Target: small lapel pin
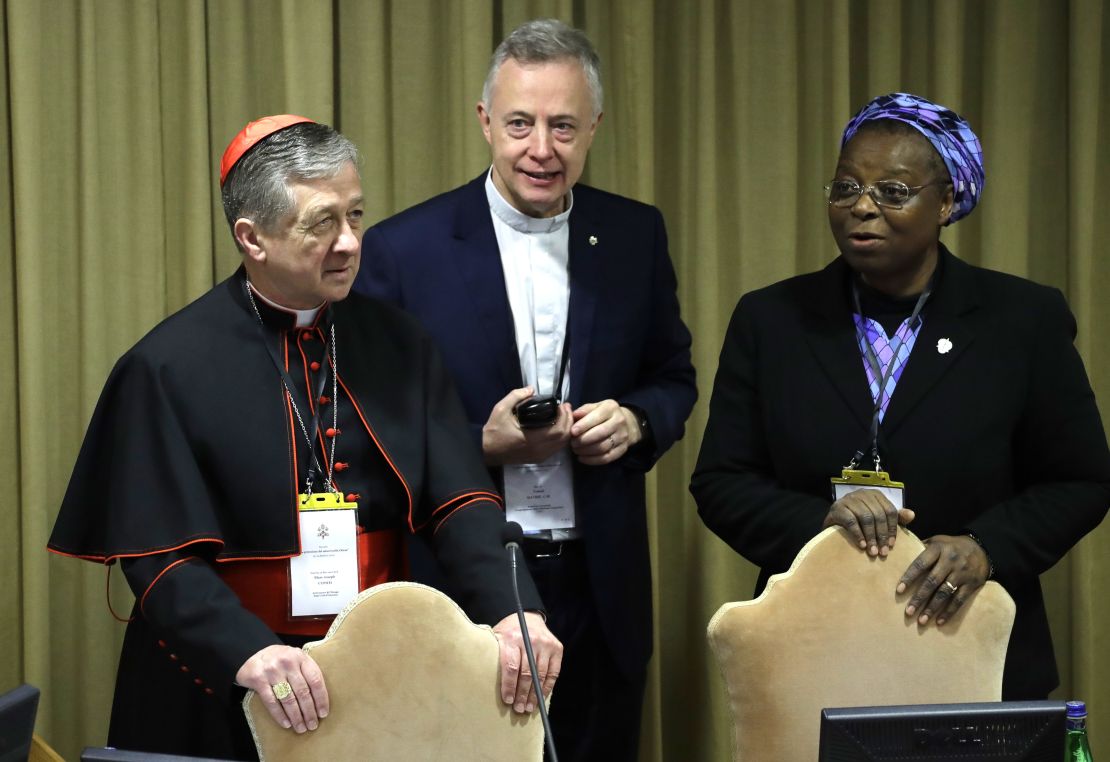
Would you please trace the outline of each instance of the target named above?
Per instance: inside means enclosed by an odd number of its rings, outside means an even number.
[[[947,354],[953,347],[952,342],[947,338],[940,338],[937,343],[937,349],[938,353],[943,354]]]
[[[591,235],[588,239],[589,245],[593,246],[597,245],[599,239],[595,236]]]

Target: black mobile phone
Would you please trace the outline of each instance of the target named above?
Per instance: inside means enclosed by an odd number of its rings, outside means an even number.
[[[521,428],[538,428],[553,425],[558,416],[559,400],[553,396],[532,397],[517,404],[513,411]]]

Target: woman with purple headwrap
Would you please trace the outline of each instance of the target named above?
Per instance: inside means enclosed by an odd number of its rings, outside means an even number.
[[[957,260],[940,241],[940,230],[972,212],[985,187],[982,152],[978,137],[957,113],[912,94],[896,93],[873,99],[848,124],[827,193],[829,224],[841,255],[824,269],[745,294],[736,308],[725,339],[710,406],[710,414],[691,488],[705,524],[761,570],[757,593],[771,574],[785,571],[806,542],[829,525],[845,527],[866,557],[884,557],[893,546],[898,525],[910,523],[927,547],[904,572],[897,592],[910,591],[907,602],[876,601],[875,606],[899,605],[922,626],[942,626],[988,578],[999,581],[1018,604],[1003,679],[1003,699],[1043,698],[1059,684],[1039,577],[1101,520],[1110,504],[1110,452],[1082,361],[1074,348],[1075,322],[1060,291]]]

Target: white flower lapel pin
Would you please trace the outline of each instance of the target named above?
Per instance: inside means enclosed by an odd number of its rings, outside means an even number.
[[[942,338],[938,340],[936,347],[939,354],[947,354],[953,347],[952,342],[947,338]]]

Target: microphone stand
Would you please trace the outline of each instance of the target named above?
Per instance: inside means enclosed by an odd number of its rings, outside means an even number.
[[[519,621],[531,674],[532,683],[537,697],[537,701],[545,736],[545,742],[550,762],[558,762],[550,723],[530,637],[519,592],[517,576],[517,552],[521,546],[514,540],[505,544],[510,552],[510,558],[512,585]]]

